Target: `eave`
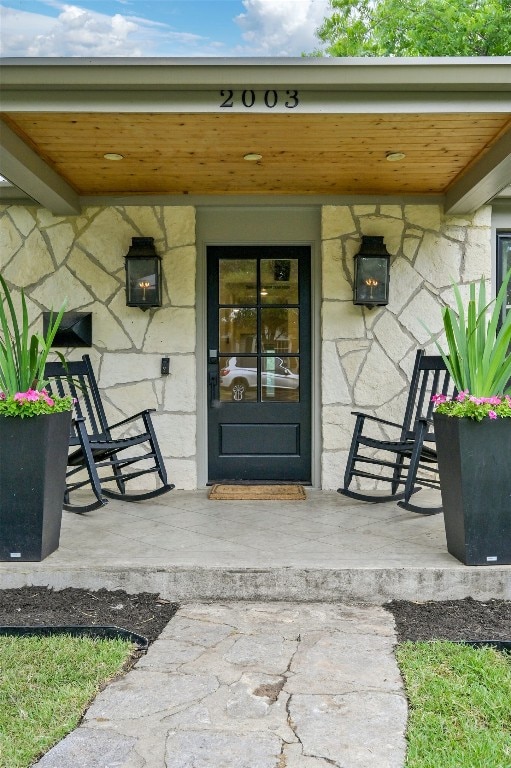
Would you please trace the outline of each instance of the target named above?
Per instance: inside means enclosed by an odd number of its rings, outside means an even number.
[[[87,200],[178,201],[272,200],[276,202],[349,199],[414,202],[441,201],[448,213],[470,213],[489,201],[511,182],[511,57],[480,59],[4,59],[2,63],[1,174],[29,198],[59,214],[77,213]],[[300,108],[292,112],[280,103],[270,109],[261,99],[265,93],[281,95],[295,91],[300,94]],[[127,148],[122,172],[103,162],[101,154],[124,141]],[[264,147],[262,166],[255,174],[242,159],[243,151],[257,150],[257,143]],[[407,161],[390,169],[382,153],[398,149],[406,144]],[[236,94],[232,108],[221,108],[220,91]],[[256,103],[248,109],[240,100],[241,91],[256,93]],[[204,147],[194,148],[186,138],[190,134],[205,137]],[[187,124],[180,136],[176,120]],[[168,146],[161,148],[162,136],[168,135]],[[424,184],[424,175],[429,173],[431,184]],[[146,126],[154,124],[153,139]],[[131,181],[123,190],[123,177]]]

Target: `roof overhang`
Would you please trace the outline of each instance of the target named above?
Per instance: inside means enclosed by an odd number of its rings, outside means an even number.
[[[2,91],[0,145],[0,172],[21,194],[58,214],[76,214],[84,203],[135,202],[256,202],[369,201],[442,202],[449,213],[469,213],[489,201],[511,183],[511,57],[495,58],[321,59],[2,59]],[[17,198],[12,186],[0,185],[0,200]],[[122,163],[110,163],[103,158],[108,151],[124,154]],[[259,163],[246,162],[242,155],[256,151],[264,157]],[[387,154],[400,151],[407,156],[400,162],[388,163]]]

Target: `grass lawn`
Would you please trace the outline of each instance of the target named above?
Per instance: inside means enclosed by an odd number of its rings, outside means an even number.
[[[406,768],[511,768],[511,655],[501,653],[491,648],[475,648],[442,641],[428,642],[407,642],[397,647],[397,659],[404,680],[409,702],[408,745]]]
[[[108,640],[63,635],[50,637],[0,637],[0,768],[27,768],[39,756],[76,727],[88,705],[103,685],[121,671],[133,652],[133,646],[127,641],[118,639]]]

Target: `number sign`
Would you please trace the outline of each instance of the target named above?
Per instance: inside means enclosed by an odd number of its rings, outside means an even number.
[[[249,109],[255,106],[262,106],[268,109],[272,109],[280,105],[287,109],[296,109],[300,103],[299,94],[296,89],[281,91],[270,89],[262,92],[246,89],[239,92],[230,89],[220,90],[220,108],[227,109],[237,107],[241,107]]]

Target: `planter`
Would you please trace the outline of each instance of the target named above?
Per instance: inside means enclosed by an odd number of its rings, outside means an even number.
[[[0,417],[0,561],[40,561],[58,548],[60,533],[71,419],[71,411],[27,418]]]
[[[466,565],[494,565],[511,564],[511,419],[485,420],[481,422],[434,413],[434,420],[441,491],[448,552]]]

